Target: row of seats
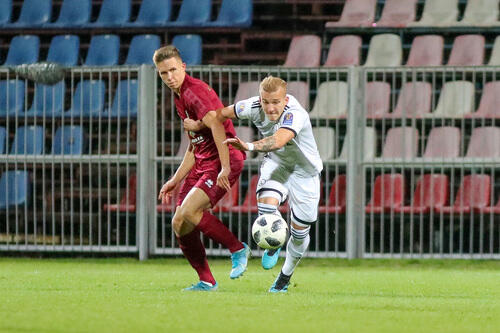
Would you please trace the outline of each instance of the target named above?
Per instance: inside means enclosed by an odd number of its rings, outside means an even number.
[[[113,66],[119,64],[120,52],[120,37],[112,34],[92,36],[85,58],[80,53],[80,38],[76,35],[59,35],[52,38],[48,51],[46,61],[59,63],[66,66],[79,66],[79,60],[84,58],[82,65],[87,66]],[[20,35],[13,37],[10,43],[4,66],[11,66],[39,62],[40,41],[37,35]],[[152,58],[155,50],[161,46],[161,41],[158,35],[145,34],[134,36],[131,40],[124,65],[154,64]],[[189,34],[177,35],[170,42],[177,47],[182,55],[184,62],[188,65],[199,65],[202,61],[202,40],[199,35]]]
[[[87,149],[86,135],[82,127],[73,125],[66,125],[58,128],[55,132],[52,142],[52,147],[51,154],[56,155],[81,155],[85,153]],[[37,155],[44,154],[45,150],[45,131],[43,126],[22,126],[17,128],[11,146],[9,154],[16,155]],[[6,127],[0,127],[0,154],[5,154],[8,150],[8,141]]]
[[[416,22],[416,17],[418,0],[385,0],[385,4],[379,20],[375,22],[377,0],[346,0],[340,19],[334,22],[328,22],[325,24],[326,28],[349,27],[394,27],[398,28],[405,27],[429,27],[442,26],[446,27],[455,26],[495,26],[500,24],[498,20],[499,8],[499,0],[468,0],[466,7],[461,20],[458,20],[460,14],[458,6],[459,0],[425,0],[424,8],[420,20]]]
[[[485,38],[481,35],[473,34],[459,35],[455,39],[447,62],[443,62],[444,46],[444,40],[443,36],[433,34],[416,36],[412,42],[406,65],[414,67],[421,66],[440,66],[444,64],[450,66],[477,66],[485,64]],[[387,33],[375,35],[371,38],[364,66],[369,67],[387,67],[402,66],[403,60],[402,42],[399,35]],[[322,66],[326,67],[349,66],[361,65],[361,56],[362,40],[360,36],[354,35],[341,35],[335,37],[331,40],[327,56]],[[293,36],[284,66],[289,67],[318,67],[321,63],[321,38],[315,35]],[[500,65],[500,36],[497,36],[487,65],[494,66]]]
[[[177,18],[172,21],[172,0],[143,0],[141,4],[135,20],[131,22],[132,12],[131,0],[103,0],[96,20],[91,23],[92,7],[92,0],[63,0],[58,17],[52,23],[52,0],[24,0],[19,17],[16,21],[12,22],[12,0],[1,0],[0,5],[0,24],[3,29],[8,28],[14,29],[31,28],[92,28],[121,27],[126,28],[145,27],[251,27],[253,10],[252,0],[223,0],[216,20],[211,22],[212,8],[212,0],[183,0]]]

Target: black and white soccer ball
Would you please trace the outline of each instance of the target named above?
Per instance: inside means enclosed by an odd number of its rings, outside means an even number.
[[[252,236],[254,240],[258,246],[264,249],[275,249],[279,248],[283,246],[286,240],[288,232],[288,226],[285,220],[279,216],[274,214],[263,214],[256,219],[253,224],[252,229]]]

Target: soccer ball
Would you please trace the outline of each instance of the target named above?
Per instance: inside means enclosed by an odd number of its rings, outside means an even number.
[[[256,219],[253,224],[252,229],[252,236],[254,240],[258,246],[264,249],[275,249],[279,248],[284,245],[287,236],[288,230],[288,226],[285,220],[279,216],[274,214],[263,214]]]

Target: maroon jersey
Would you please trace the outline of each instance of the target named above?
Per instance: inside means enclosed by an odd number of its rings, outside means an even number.
[[[211,87],[201,80],[193,78],[186,74],[184,81],[180,89],[180,97],[175,93],[175,102],[178,113],[182,120],[189,118],[195,120],[202,120],[205,115],[210,111],[214,111],[224,107],[217,94]],[[194,148],[194,154],[196,160],[212,158],[219,154],[210,128],[205,128],[197,132],[188,132],[192,144]],[[227,119],[223,124],[225,129],[225,133],[228,138],[233,138],[236,134],[231,120]],[[228,146],[230,151],[234,149],[232,146]]]

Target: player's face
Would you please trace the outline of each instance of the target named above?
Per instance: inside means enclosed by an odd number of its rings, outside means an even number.
[[[260,97],[261,105],[266,115],[270,121],[274,121],[278,120],[282,113],[283,113],[284,109],[288,102],[288,98],[286,95],[286,91],[283,87],[279,87],[276,91],[272,92],[267,92],[262,90],[260,93]]]
[[[175,57],[171,57],[160,62],[156,64],[157,69],[162,80],[170,89],[177,90],[181,87],[185,77],[185,71],[186,65],[179,59]]]

